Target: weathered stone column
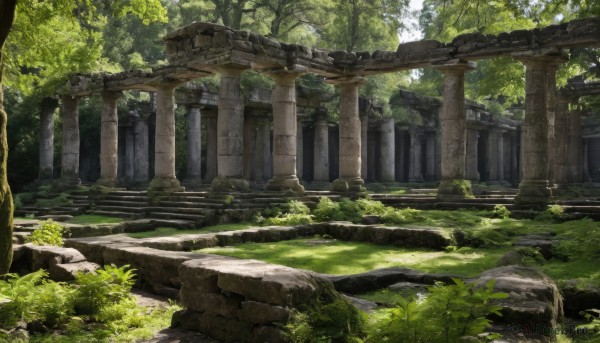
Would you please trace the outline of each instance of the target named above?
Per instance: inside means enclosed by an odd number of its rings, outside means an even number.
[[[303,180],[303,170],[304,166],[303,163],[304,155],[303,148],[304,144],[303,135],[303,120],[305,116],[303,114],[302,116],[298,115],[297,120],[296,148],[296,174],[299,180]]]
[[[383,119],[380,125],[380,158],[381,180],[383,182],[395,182],[395,125],[394,118],[391,117]]]
[[[559,94],[556,99],[555,124],[555,142],[556,146],[555,153],[555,182],[558,188],[568,185],[568,155],[569,151],[568,147],[569,141],[568,137],[569,127],[569,104],[570,100],[568,97]]]
[[[320,114],[314,122],[314,146],[313,177],[313,184],[318,187],[324,187],[329,185],[329,140],[328,123]]]
[[[127,126],[125,132],[125,183],[128,184],[132,183],[134,179],[135,157],[135,134],[133,126]]]
[[[243,98],[241,94],[240,83],[240,77],[243,70],[231,68],[219,68],[218,71],[221,77],[220,82],[219,107],[219,112],[217,120],[217,145],[218,175],[213,181],[211,188],[213,192],[249,191],[249,185],[248,181],[243,179],[243,125],[244,119],[243,106]]]
[[[504,135],[505,131],[503,130],[498,130],[497,135],[497,140],[498,144],[496,153],[498,157],[497,158],[497,180],[500,182],[504,181],[504,162],[505,164],[504,157]]]
[[[479,132],[474,129],[467,129],[467,134],[466,155],[465,160],[466,158],[465,176],[468,180],[475,181],[479,181],[478,162],[478,148]]]
[[[204,109],[204,116],[206,120],[206,171],[204,176],[205,182],[212,182],[217,175],[218,171],[217,146],[217,111]]]
[[[340,91],[340,108],[339,131],[339,178],[331,183],[331,191],[347,193],[361,193],[365,191],[364,185],[364,181],[361,176],[361,125],[358,106],[359,90],[360,85],[364,83],[365,79],[361,77],[342,77],[329,82],[339,85]]]
[[[175,167],[175,115],[174,90],[179,84],[161,84],[156,86],[156,115],[155,146],[154,177],[150,183],[148,191],[155,193],[170,193],[184,190],[176,176]]]
[[[138,116],[134,126],[135,141],[134,174],[134,182],[139,183],[143,183],[148,182],[149,178],[149,135],[147,119],[143,116]]]
[[[555,188],[555,165],[556,153],[555,130],[555,120],[556,98],[556,73],[560,63],[567,61],[555,57],[547,66],[546,85],[547,116],[548,118],[548,175],[549,185],[551,188]]]
[[[581,122],[581,113],[577,108],[569,112],[568,139],[568,154],[567,152],[568,160],[567,159],[568,167],[568,182],[572,184],[580,184],[582,181],[582,145]]]
[[[100,178],[95,184],[106,187],[115,187],[117,180],[118,158],[118,124],[117,101],[122,94],[121,92],[103,91],[102,96],[101,130],[100,163]]]
[[[512,56],[526,66],[526,82],[525,117],[523,125],[523,178],[519,186],[519,191],[514,203],[528,205],[542,205],[551,201],[552,195],[548,178],[548,159],[549,155],[548,140],[549,135],[548,130],[549,125],[548,112],[548,68],[555,63],[557,56],[550,56],[531,51],[522,53],[516,53]]]
[[[437,68],[444,74],[444,86],[442,110],[440,114],[441,138],[441,178],[437,198],[441,200],[451,200],[472,197],[471,184],[469,180],[465,180],[466,131],[466,115],[464,107],[464,73],[475,68],[475,63],[456,60]]]
[[[520,172],[521,168],[519,167],[521,162],[520,157],[518,146],[520,141],[520,131],[512,131],[511,134],[511,151],[510,153],[511,157],[510,178],[511,184],[515,185],[520,179]]]
[[[81,98],[74,96],[61,96],[63,114],[62,123],[62,147],[61,170],[61,176],[56,185],[59,189],[68,189],[80,185],[79,170],[80,132],[79,133],[78,115],[79,117],[78,105]]]
[[[363,180],[367,179],[368,175],[368,128],[369,119],[368,115],[368,111],[360,117],[361,123],[361,176]]]
[[[52,181],[53,177],[54,144],[54,113],[58,105],[58,101],[53,98],[44,98],[41,102],[40,122],[39,141],[39,168],[38,181],[43,182]]]
[[[187,174],[184,182],[186,186],[195,187],[199,186],[201,182],[201,165],[202,161],[201,154],[201,108],[198,106],[191,105],[187,107]]]
[[[435,176],[436,172],[435,173],[436,163],[436,137],[435,133],[430,133],[426,135],[426,160],[425,173],[424,177],[426,181],[431,181],[435,180]]]
[[[409,169],[408,182],[422,182],[423,180],[421,161],[422,149],[421,139],[418,131],[412,127],[409,132],[410,134],[409,160]]]
[[[244,121],[244,130],[243,134],[244,144],[244,179],[248,180],[252,180],[254,176],[254,164],[256,145],[256,116],[246,113]]]
[[[256,118],[257,128],[254,163],[254,181],[259,186],[263,186],[265,181],[269,179],[271,175],[272,166],[271,155],[271,147],[270,149],[271,141],[270,135],[271,127],[271,122],[269,117],[264,116]]]
[[[296,176],[297,130],[296,101],[295,79],[301,75],[302,71],[279,70],[268,73],[275,80],[275,87],[272,93],[273,121],[273,176],[266,184],[265,189],[271,191],[291,191],[295,193],[304,193],[304,187],[300,185],[298,177]]]
[[[582,138],[583,150],[582,174],[582,181],[585,182],[590,182],[591,180],[589,169],[589,155],[590,157],[589,150],[590,140],[591,139],[587,138],[586,139]]]

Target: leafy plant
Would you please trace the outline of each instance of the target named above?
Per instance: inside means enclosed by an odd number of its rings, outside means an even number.
[[[27,237],[26,241],[33,244],[38,245],[44,245],[63,246],[63,235],[66,229],[59,223],[55,222],[51,219],[48,219],[40,224],[40,227],[32,232],[30,236]]]
[[[39,207],[57,207],[74,204],[73,203],[73,201],[69,198],[67,193],[60,193],[58,196],[51,198],[46,199],[42,198],[36,200],[36,206]]]
[[[386,211],[382,217],[382,221],[387,224],[403,224],[420,221],[423,218],[420,210],[408,208],[403,209],[395,209],[390,211]]]
[[[308,224],[313,222],[313,218],[307,205],[300,201],[294,200],[289,202],[288,209],[287,213],[281,213],[274,217],[264,219],[263,223],[267,225],[293,225]]]
[[[359,206],[362,215],[378,215],[380,216],[385,214],[388,209],[382,202],[369,199],[365,198],[357,199],[355,203]]]
[[[340,208],[339,203],[333,202],[329,197],[321,196],[316,207],[313,211],[314,216],[316,221],[320,222],[324,222],[334,220],[339,216]]]
[[[134,273],[135,269],[130,269],[130,265],[125,265],[121,267],[117,267],[113,265],[108,265],[92,273],[78,273],[75,277],[76,289],[74,297],[74,303],[76,312],[80,314],[94,315],[98,315],[109,306],[131,298],[130,290],[134,283]]]
[[[543,213],[539,215],[536,219],[541,220],[548,220],[561,221],[565,219],[565,212],[564,208],[560,205],[556,204],[548,206],[548,207]]]
[[[506,219],[510,217],[511,213],[506,207],[506,206],[498,204],[499,205],[495,205],[492,211],[493,216],[497,218]]]

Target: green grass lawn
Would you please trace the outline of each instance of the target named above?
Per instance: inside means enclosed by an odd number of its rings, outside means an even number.
[[[353,242],[345,242],[331,239],[309,238],[271,243],[249,243],[228,247],[211,248],[199,250],[199,252],[232,256],[241,258],[262,260],[266,262],[331,274],[349,274],[365,272],[373,269],[393,267],[404,267],[416,269],[426,272],[455,274],[463,276],[474,276],[487,269],[493,268],[496,262],[509,248],[503,247],[484,249],[462,248],[452,252],[437,251]]]
[[[215,233],[219,232],[240,230],[249,228],[255,226],[255,225],[248,223],[232,223],[230,224],[224,224],[216,225],[193,229],[180,230],[175,228],[163,227],[156,228],[155,230],[142,232],[133,233],[129,233],[128,236],[134,238],[140,239],[142,238],[165,237],[181,235],[188,234],[194,234]]]
[[[75,216],[71,219],[67,221],[67,223],[74,224],[107,224],[120,223],[124,221],[124,218],[95,215],[91,215],[85,214],[87,215],[81,215]]]

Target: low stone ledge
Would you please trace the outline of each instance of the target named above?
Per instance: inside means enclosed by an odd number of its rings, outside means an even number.
[[[48,269],[51,265],[67,263],[74,263],[81,262],[86,260],[85,256],[75,249],[52,246],[42,246],[27,244],[23,246],[28,250],[31,257],[31,270],[36,271],[40,269]]]
[[[87,273],[93,272],[100,268],[100,265],[92,262],[82,261],[82,262],[63,264],[58,264],[50,265],[48,272],[51,279],[55,281],[70,281],[75,279],[76,274],[80,272]]]

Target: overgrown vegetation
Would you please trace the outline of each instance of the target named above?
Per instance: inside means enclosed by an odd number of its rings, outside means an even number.
[[[37,245],[44,245],[63,246],[63,237],[65,229],[59,222],[55,222],[51,219],[49,219],[40,223],[38,228],[31,233],[26,239],[27,242]]]

